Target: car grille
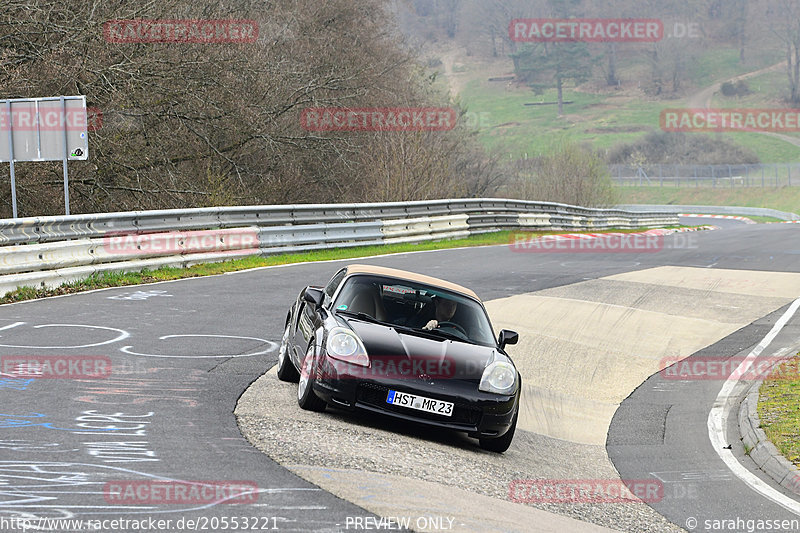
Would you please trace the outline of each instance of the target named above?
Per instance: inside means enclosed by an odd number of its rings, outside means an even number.
[[[445,416],[394,405],[386,403],[389,388],[384,386],[372,383],[361,383],[358,388],[357,397],[358,402],[389,411],[412,415],[419,418],[445,422],[462,425],[477,426],[482,416],[482,412],[480,408],[454,402],[453,412],[452,416]]]

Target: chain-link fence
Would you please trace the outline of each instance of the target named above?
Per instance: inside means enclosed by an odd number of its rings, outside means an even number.
[[[721,165],[679,165],[657,164],[637,166],[625,165],[610,165],[609,169],[613,180],[617,185],[636,186],[684,187],[722,187],[726,188],[743,187],[757,187],[772,188],[788,186],[800,186],[800,163],[782,163],[780,164],[743,164]]]

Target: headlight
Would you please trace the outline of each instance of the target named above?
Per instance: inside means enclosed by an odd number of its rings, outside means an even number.
[[[365,367],[369,366],[369,358],[362,342],[354,332],[346,328],[336,327],[331,330],[328,336],[326,346],[326,351],[328,355],[336,359]]]
[[[482,391],[508,395],[513,393],[516,385],[516,370],[512,364],[504,361],[494,361],[485,368],[478,389]]]

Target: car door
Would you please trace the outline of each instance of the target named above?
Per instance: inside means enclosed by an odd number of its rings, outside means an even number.
[[[301,298],[297,315],[297,325],[294,344],[296,351],[297,360],[301,361],[305,354],[310,341],[319,324],[321,324],[321,319],[319,315],[319,311],[314,305],[307,302]],[[329,306],[336,291],[346,274],[346,267],[337,272],[328,283],[323,290],[324,298],[323,307]]]

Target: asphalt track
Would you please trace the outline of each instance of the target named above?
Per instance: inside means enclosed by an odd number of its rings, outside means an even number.
[[[85,519],[172,520],[168,530],[191,530],[186,520],[198,520],[199,530],[222,530],[222,518],[247,517],[253,529],[340,531],[352,516],[371,516],[367,511],[331,495],[289,472],[252,447],[240,434],[233,413],[238,398],[251,382],[273,365],[287,307],[303,285],[324,283],[341,262],[268,268],[220,276],[105,290],[0,307],[0,357],[16,359],[26,356],[104,356],[111,359],[111,374],[103,379],[22,379],[12,374],[0,376],[0,519],[48,517]],[[667,247],[659,253],[523,254],[501,246],[394,255],[358,261],[424,272],[472,287],[486,301],[664,265],[771,272],[800,272],[800,228],[790,224],[750,225],[713,221],[723,230],[697,233],[692,247]],[[698,489],[689,497],[665,498],[652,506],[682,528],[690,515],[702,519],[735,517],[770,518],[797,517],[755,493],[728,473],[709,443],[705,420],[721,382],[693,382],[680,389],[662,390],[654,376],[622,405],[609,433],[608,450],[623,479],[645,478],[665,472],[665,483],[692,481]],[[225,481],[244,481],[257,492],[246,495],[248,503],[234,504],[202,498],[169,503],[154,497],[122,502],[113,496],[114,483],[184,480],[202,487]],[[740,353],[759,342],[776,318],[775,313],[721,341],[712,349]],[[156,529],[129,521],[103,530],[134,531]],[[797,329],[788,328],[771,348],[798,341]],[[13,524],[0,522],[0,531],[15,531]],[[664,419],[664,405],[672,406]]]
[[[737,410],[753,383],[745,380],[737,386],[728,402],[724,447],[716,450],[709,438],[709,414],[716,402],[727,376],[719,374],[710,379],[671,380],[666,372],[654,374],[621,404],[612,421],[607,440],[607,450],[622,479],[657,479],[664,487],[663,498],[650,503],[660,514],[689,531],[796,531],[800,520],[798,496],[777,483],[758,468],[748,456],[741,442],[737,421]],[[789,304],[691,356],[701,362],[721,358],[744,359],[769,332],[790,306]],[[800,268],[800,239],[788,235],[780,252],[770,245],[762,247],[753,244],[752,251],[764,254],[760,262],[753,256],[728,256],[751,262],[746,269],[760,270],[770,263],[769,269],[776,272],[797,272]],[[758,356],[768,361],[800,350],[800,318],[795,314]],[[764,497],[733,472],[721,458],[721,454],[729,455],[773,490],[773,498]],[[795,502],[791,508],[777,500],[779,494]],[[783,255],[790,263],[775,265],[775,259]],[[751,241],[739,228],[733,235],[740,235],[743,241]]]

